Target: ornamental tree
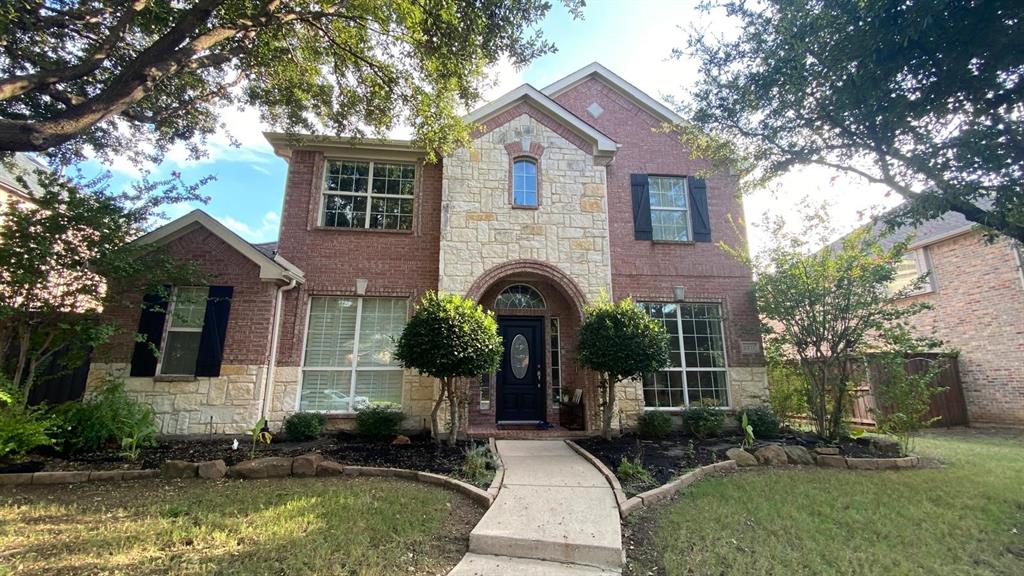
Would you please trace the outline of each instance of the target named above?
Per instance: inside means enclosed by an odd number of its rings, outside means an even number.
[[[586,307],[577,345],[578,360],[581,365],[598,373],[602,416],[602,437],[611,440],[611,425],[615,410],[616,386],[621,381],[640,377],[644,374],[662,369],[669,364],[668,336],[661,324],[652,319],[629,298],[613,303],[603,294],[594,304]]]
[[[904,2],[775,0],[758,2],[723,0],[706,4],[707,9],[724,10],[739,32],[728,39],[699,30],[690,36],[688,48],[675,54],[700,59],[700,71],[687,113],[694,123],[681,129],[692,149],[748,172],[748,181],[758,182],[774,178],[799,165],[822,165],[887,186],[908,201],[887,217],[889,225],[917,224],[952,210],[990,230],[1024,241],[1024,193],[1019,181],[1024,170],[1024,115],[1020,111],[1024,86],[1024,42],[1019,41],[1024,4],[1016,0],[969,2],[954,0],[909,0]]]
[[[889,289],[911,238],[886,244],[867,225],[831,244],[836,232],[828,224],[828,216],[823,207],[815,209],[805,206],[802,210],[803,226],[797,231],[787,229],[785,219],[765,217],[770,236],[763,251],[751,257],[744,248],[722,247],[752,268],[755,278],[754,290],[765,336],[765,347],[795,360],[806,378],[808,410],[817,434],[830,440],[839,440],[842,431],[854,375],[854,362],[872,353],[918,351],[938,346],[938,341],[912,336],[906,320],[930,306],[923,302],[907,302],[906,297],[919,290],[927,276],[922,276],[898,291]]]
[[[535,28],[551,7],[547,0],[130,0],[11,0],[0,11],[0,151],[48,151],[62,161],[79,160],[88,149],[104,158],[126,157],[157,161],[173,142],[187,143],[194,154],[201,155],[204,139],[220,127],[219,111],[226,105],[254,106],[269,125],[286,132],[328,132],[341,135],[383,134],[401,122],[411,126],[424,150],[447,152],[467,138],[469,129],[460,120],[459,105],[470,105],[479,98],[487,66],[505,58],[520,67],[555,49]],[[575,17],[580,15],[583,0],[562,0]]]
[[[431,412],[431,431],[436,441],[440,444],[438,414],[446,399],[449,407],[448,444],[453,447],[456,443],[462,414],[468,401],[468,387],[466,379],[495,371],[499,365],[503,351],[502,340],[497,330],[497,323],[492,312],[486,311],[474,301],[454,294],[440,295],[434,292],[429,292],[423,296],[412,317],[406,325],[396,345],[395,358],[404,366],[440,380],[441,390]]]

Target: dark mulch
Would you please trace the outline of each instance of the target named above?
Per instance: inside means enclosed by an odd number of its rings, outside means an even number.
[[[601,460],[611,471],[616,473],[629,497],[666,483],[692,469],[728,459],[724,454],[728,449],[741,446],[742,436],[727,436],[699,441],[687,433],[675,432],[660,440],[641,439],[636,434],[625,434],[610,441],[595,437],[577,440],[577,444]],[[842,455],[855,458],[870,458],[897,456],[885,448],[892,448],[891,443],[881,442],[875,438],[862,437],[857,439],[848,439],[837,444]],[[787,430],[777,437],[757,441],[748,451],[753,452],[768,444],[800,445],[810,450],[827,444],[812,433]],[[643,465],[651,477],[651,482],[641,482],[618,475],[618,467],[623,458],[634,460],[639,454],[642,458]]]
[[[407,469],[445,474],[452,474],[458,471],[464,460],[465,442],[454,448],[446,446],[436,446],[427,434],[411,436],[411,444],[395,446],[388,441],[369,441],[350,434],[341,433],[305,442],[273,442],[269,445],[258,445],[256,451],[256,457],[295,456],[317,451],[327,458],[344,464]],[[134,462],[127,462],[116,449],[70,455],[53,453],[32,455],[24,462],[12,465],[10,471],[0,465],[0,473],[26,471],[147,469],[158,468],[167,460],[183,460],[197,462],[222,459],[230,466],[250,458],[251,440],[245,436],[238,436],[239,448],[232,451],[232,437],[162,440],[157,447],[144,449],[139,459]]]

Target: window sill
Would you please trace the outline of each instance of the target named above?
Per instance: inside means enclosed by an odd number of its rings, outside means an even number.
[[[514,209],[525,210],[539,210],[540,206],[538,205],[534,206],[520,205],[514,205],[514,204],[510,207]]]
[[[363,228],[351,228],[324,226],[315,226],[313,230],[336,233],[362,233],[385,234],[392,234],[411,235],[415,232],[412,230],[395,230],[385,229]]]
[[[154,382],[191,382],[198,381],[197,377],[193,375],[155,375],[153,378]]]
[[[652,244],[680,245],[695,245],[697,242],[690,240],[683,241],[669,240],[651,240]]]
[[[650,407],[644,406],[643,411],[653,411],[662,412],[674,415],[680,415],[691,408],[668,407],[664,408],[658,407]],[[734,409],[730,406],[716,406],[711,408],[722,411],[730,411]]]

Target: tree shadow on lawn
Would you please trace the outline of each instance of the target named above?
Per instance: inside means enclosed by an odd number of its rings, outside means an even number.
[[[0,492],[0,545],[0,561],[16,574],[314,574],[376,575],[445,573],[465,552],[468,534],[483,512],[466,498],[434,487],[393,479],[290,479],[286,480],[203,482],[199,481],[143,482],[132,484],[89,484]]]

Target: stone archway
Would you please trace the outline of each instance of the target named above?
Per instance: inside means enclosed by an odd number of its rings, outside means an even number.
[[[564,272],[555,266],[542,261],[536,260],[521,259],[507,262],[487,270],[474,281],[467,293],[467,297],[479,302],[486,291],[502,279],[522,277],[527,278],[534,276],[542,278],[557,286],[563,293],[575,306],[578,316],[582,317],[584,307],[587,302],[586,296],[577,283]]]

